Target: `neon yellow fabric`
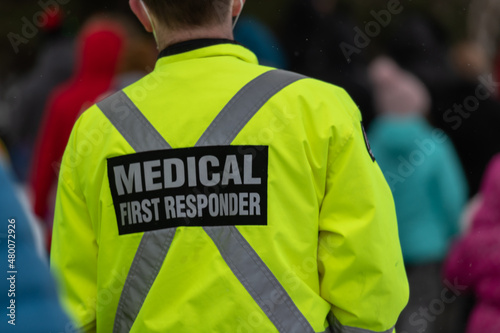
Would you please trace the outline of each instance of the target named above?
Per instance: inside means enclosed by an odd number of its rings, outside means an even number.
[[[390,191],[380,170],[368,154],[360,124],[360,113],[343,89],[315,80],[305,79],[291,85],[272,98],[247,125],[234,141],[233,145],[269,145],[269,199],[268,226],[237,227],[283,286],[315,330],[322,333],[328,325],[327,318],[330,310],[343,325],[376,331],[386,331],[393,326],[408,297],[408,289],[397,232],[395,211]],[[119,236],[107,174],[107,159],[135,152],[97,107],[93,106],[82,115],[74,127],[61,167],[55,217],[51,259],[52,269],[59,282],[61,298],[77,324],[87,331],[111,332],[122,288],[142,236],[138,234]],[[278,332],[227,266],[209,236],[200,228],[180,227],[177,232],[164,264],[132,328],[132,332]],[[126,89],[126,93],[173,148],[192,147],[229,100],[248,82],[270,69],[258,65],[256,57],[241,45],[221,44],[160,59],[153,73]]]

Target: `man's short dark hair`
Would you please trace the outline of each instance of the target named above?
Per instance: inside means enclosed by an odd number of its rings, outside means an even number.
[[[152,13],[158,20],[169,28],[174,29],[178,29],[195,26],[201,27],[223,23],[229,13],[231,0],[143,0]]]

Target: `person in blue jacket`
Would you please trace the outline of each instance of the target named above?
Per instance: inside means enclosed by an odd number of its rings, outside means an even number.
[[[12,181],[12,173],[7,170],[5,160],[0,156],[0,291],[0,332],[59,333],[71,333],[75,332],[72,324],[63,311],[58,300],[54,283],[50,274],[48,264],[42,257],[42,251],[38,251],[28,215],[21,204]]]
[[[431,99],[426,87],[415,77],[399,68],[393,61],[387,58],[378,58],[370,67],[370,76],[374,85],[376,109],[379,115],[370,127],[369,138],[373,152],[393,192],[398,220],[399,234],[410,286],[410,302],[403,312],[396,328],[400,333],[427,332],[441,332],[447,315],[433,303],[440,298],[444,287],[441,276],[442,263],[449,249],[450,241],[458,233],[460,217],[467,198],[467,189],[466,180],[461,164],[450,139],[442,131],[431,127],[425,118],[430,109]]]
[[[234,31],[235,39],[240,43],[254,52],[262,65],[284,69],[288,69],[288,63],[281,43],[271,30],[257,18],[252,16],[242,16],[235,27]]]

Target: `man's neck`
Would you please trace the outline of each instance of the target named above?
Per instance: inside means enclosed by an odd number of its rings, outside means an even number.
[[[162,50],[172,45],[186,41],[197,39],[234,39],[233,33],[231,29],[224,29],[224,27],[217,26],[212,28],[202,27],[198,29],[181,30],[173,31],[165,31],[158,35],[159,50]]]

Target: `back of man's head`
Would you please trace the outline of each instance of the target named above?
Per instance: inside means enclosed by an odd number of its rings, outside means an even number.
[[[229,18],[232,0],[143,0],[146,5],[151,12],[160,23],[172,30],[182,29],[188,27],[200,27],[213,26],[226,23],[226,20]]]

